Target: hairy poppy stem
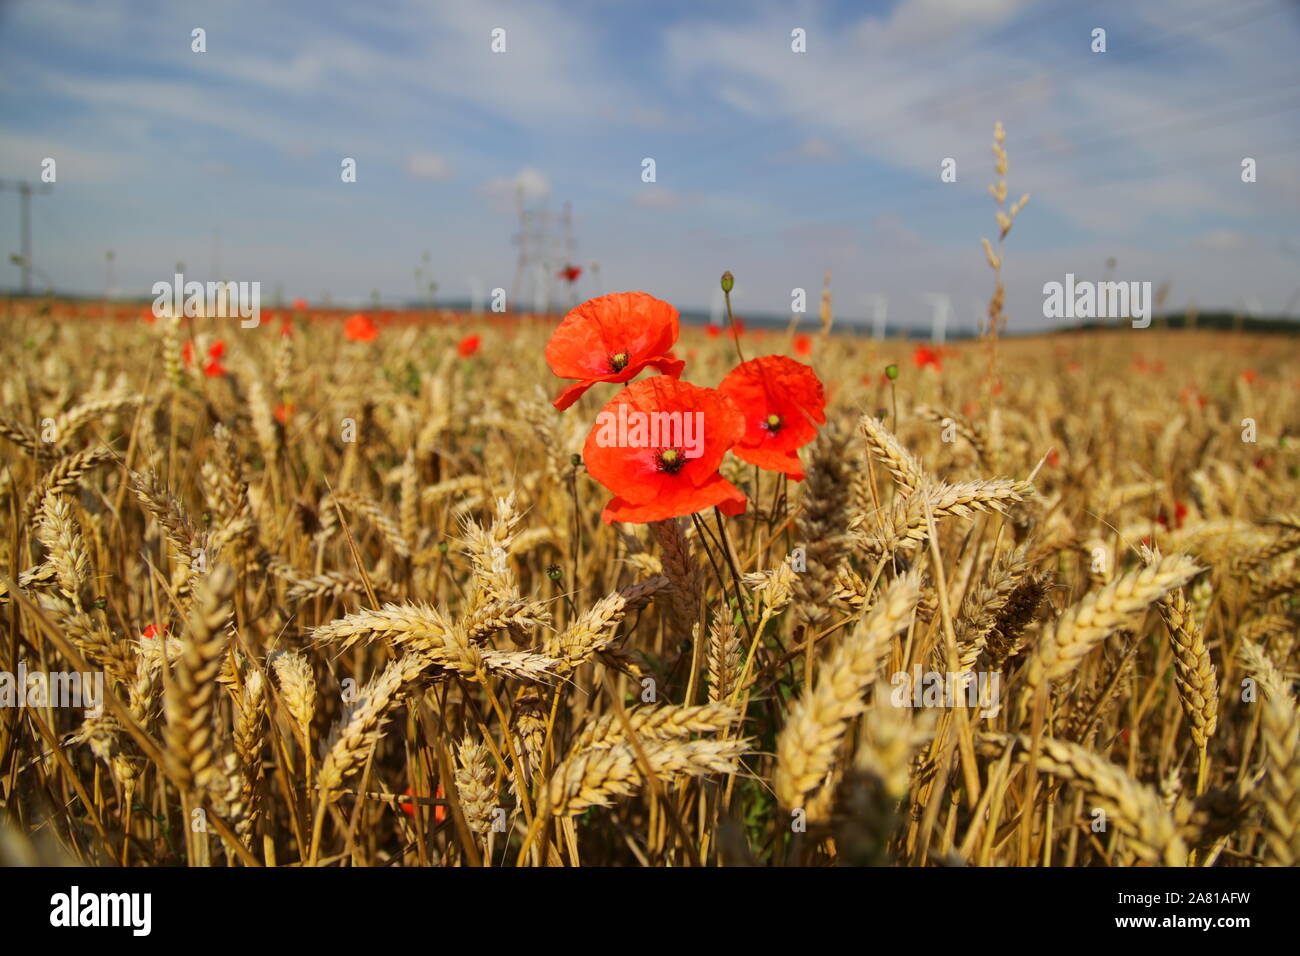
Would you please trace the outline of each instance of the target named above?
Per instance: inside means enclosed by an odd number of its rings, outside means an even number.
[[[581,520],[579,499],[577,485],[577,474],[576,469],[570,478],[569,484],[574,516],[572,550],[573,580],[576,584],[580,579],[580,562],[579,554],[581,546]]]
[[[742,350],[740,346],[739,336],[732,310],[730,295],[730,289],[724,285],[724,296],[728,318],[737,355],[741,364],[745,362]]]

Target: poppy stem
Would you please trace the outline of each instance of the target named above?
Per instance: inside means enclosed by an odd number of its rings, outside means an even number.
[[[754,632],[745,609],[745,602],[741,582],[741,576],[735,561],[720,510],[715,506],[714,513],[722,548],[733,577],[736,592],[737,604],[752,639]]]
[[[739,334],[733,314],[731,305],[730,290],[724,288],[724,296],[729,323],[731,327],[733,340],[738,357],[742,365],[745,361],[740,345]]]
[[[574,587],[576,587],[580,577],[579,553],[581,545],[581,518],[577,482],[577,473],[575,468],[569,482],[574,515],[573,528],[572,557]]]
[[[727,597],[727,588],[725,579],[713,555],[713,548],[721,549],[721,545],[709,530],[706,523],[701,520],[697,514],[692,514],[691,517],[699,534],[706,543],[704,550],[707,558],[718,580],[725,604]]]

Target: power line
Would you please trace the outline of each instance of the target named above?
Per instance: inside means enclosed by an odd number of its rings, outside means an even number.
[[[51,188],[48,184],[19,180],[10,181],[0,180],[0,191],[11,190],[18,192],[21,206],[20,218],[21,250],[20,256],[21,274],[21,290],[24,295],[31,295],[32,250],[30,200],[33,194],[44,194],[50,192]]]

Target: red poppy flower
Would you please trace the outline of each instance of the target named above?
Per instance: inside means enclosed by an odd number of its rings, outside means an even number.
[[[717,472],[724,455],[745,432],[745,420],[733,402],[718,391],[700,387],[665,376],[656,376],[627,386],[598,414],[595,426],[585,441],[583,455],[588,471],[615,496],[601,513],[603,522],[646,523],[690,514],[715,506],[728,516],[742,513],[748,504],[743,493]]]
[[[220,359],[224,353],[225,345],[223,340],[218,340],[211,345],[208,350],[208,358],[214,362]]]
[[[275,408],[274,415],[276,420],[282,424],[287,424],[288,420],[295,412],[295,405],[292,403],[282,403]]]
[[[344,334],[350,341],[365,342],[372,342],[378,335],[379,331],[377,326],[371,318],[364,314],[358,313],[347,319],[344,324]]]
[[[228,373],[217,359],[212,359],[204,366],[204,374],[208,377],[221,377]]]
[[[400,801],[399,805],[403,813],[410,817],[415,818],[415,804],[410,801]],[[434,816],[435,822],[441,822],[446,819],[447,808],[442,805],[434,805]],[[444,799],[445,795],[441,783],[436,786],[435,799]],[[404,795],[410,797],[414,796],[413,786],[409,786],[404,790]]]
[[[797,450],[817,436],[817,425],[825,424],[825,396],[822,384],[810,367],[785,356],[769,355],[746,361],[734,369],[720,382],[719,391],[733,400],[744,416],[745,433],[732,450],[742,460],[768,470],[783,472],[796,481],[805,478]]]
[[[462,358],[467,358],[475,354],[479,349],[481,342],[481,337],[476,334],[468,335],[461,339],[458,345],[458,353]]]
[[[151,640],[160,636],[160,634],[165,634],[168,629],[168,625],[164,624],[160,630],[156,625],[151,624],[147,626],[143,633],[143,637]]]
[[[571,284],[575,282],[580,276],[582,272],[581,267],[570,265],[567,266],[558,273],[558,277],[564,279]]]
[[[305,312],[309,307],[308,303],[305,299],[300,298],[293,300],[292,307],[296,312]]]
[[[1248,384],[1253,384],[1257,378],[1256,370],[1247,368],[1241,374],[1242,380]]]
[[[933,366],[936,372],[941,371],[942,367],[941,353],[937,350],[932,350],[926,346],[922,345],[918,345],[914,351],[913,360],[915,365],[919,368],[923,368],[928,365]]]
[[[285,318],[282,322],[278,333],[283,337],[291,337],[293,332],[293,321],[289,318]]]
[[[184,364],[187,367],[191,365],[193,360],[193,342],[190,340],[186,340],[183,345],[182,350],[182,356]]]
[[[807,356],[811,354],[812,348],[812,338],[806,334],[800,333],[794,338],[794,348],[797,354],[803,356]]]
[[[1175,502],[1175,529],[1182,529],[1188,511],[1187,507],[1181,502]],[[1155,521],[1167,530],[1169,529],[1169,522],[1165,512],[1162,509]]]
[[[711,338],[715,338],[721,336],[721,327],[711,324],[706,327],[706,334]]]
[[[673,306],[642,292],[626,292],[593,298],[569,312],[551,336],[544,352],[548,363],[556,377],[580,380],[563,390],[553,403],[560,410],[568,408],[597,382],[627,382],[649,366],[677,379],[685,364],[666,355],[678,338],[678,312]]]
[[[141,319],[148,324],[153,324],[157,321],[151,306],[142,310],[141,315]]]

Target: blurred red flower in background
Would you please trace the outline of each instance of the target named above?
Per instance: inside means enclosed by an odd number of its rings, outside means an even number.
[[[218,340],[208,348],[208,361],[203,370],[206,377],[219,377],[225,375],[226,371],[219,361],[224,353],[225,347],[224,341]]]
[[[919,368],[923,368],[927,366],[932,366],[937,373],[942,370],[942,359],[940,350],[933,350],[924,345],[918,345],[914,351],[913,360],[914,364]]]
[[[1182,528],[1188,511],[1187,507],[1181,502],[1175,502],[1175,530]],[[1162,509],[1156,518],[1156,522],[1167,530],[1170,526],[1166,512]]]
[[[344,334],[350,341],[369,342],[377,338],[379,331],[377,326],[371,318],[365,314],[357,313],[347,319],[344,324]]]
[[[481,342],[481,337],[476,334],[470,334],[461,339],[457,347],[458,353],[462,358],[467,358],[473,355],[479,350]]]

